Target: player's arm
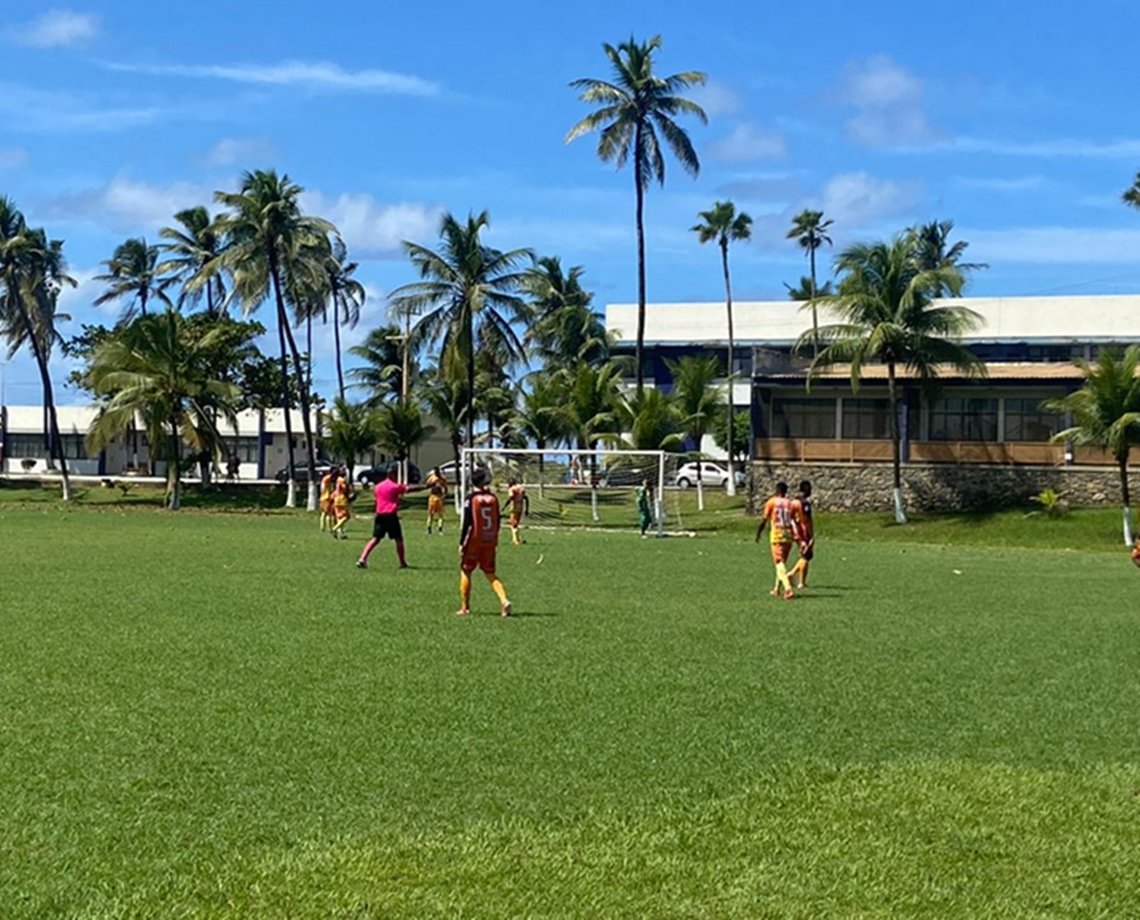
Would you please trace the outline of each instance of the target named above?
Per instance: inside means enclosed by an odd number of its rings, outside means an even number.
[[[530,507],[529,494],[525,493],[523,495],[523,517],[529,516],[530,511]]]
[[[473,515],[470,496],[464,502],[460,532],[459,543],[461,552],[466,547],[470,533],[473,527]]]
[[[762,510],[760,519],[755,536],[755,542],[760,542],[764,530],[767,524],[770,511],[770,504],[766,503]]]
[[[405,492],[408,493],[423,491],[431,487],[426,483],[421,483],[419,484],[407,484],[405,487]]]

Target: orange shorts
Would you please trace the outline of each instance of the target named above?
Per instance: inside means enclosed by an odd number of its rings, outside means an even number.
[[[774,563],[786,563],[790,556],[792,546],[792,542],[774,542],[770,544],[772,557]]]
[[[444,501],[442,496],[434,495],[430,495],[428,499],[428,504],[427,506],[429,515],[436,516],[442,516],[444,512]]]
[[[490,576],[496,573],[496,546],[492,545],[469,546],[461,555],[461,570],[466,573],[472,573],[477,567]]]
[[[350,509],[346,506],[334,506],[333,511],[333,515],[337,521],[348,520],[350,517]]]
[[[511,512],[508,521],[508,526],[513,529],[519,527],[521,522],[521,515],[515,512]]]
[[[331,498],[320,500],[319,506],[322,514],[333,515],[334,509],[333,502]]]

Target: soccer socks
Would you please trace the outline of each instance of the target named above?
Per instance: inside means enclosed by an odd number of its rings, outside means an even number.
[[[790,593],[792,589],[785,563],[781,562],[777,562],[775,566],[777,581],[777,585],[781,587],[786,593]]]
[[[364,549],[360,558],[360,561],[366,563],[373,549],[378,545],[379,541],[374,537],[369,540]]]
[[[512,540],[512,545],[520,545],[521,542],[519,536],[519,532],[518,528],[511,528]]]
[[[507,604],[507,599],[505,587],[501,580],[496,575],[488,574],[487,577],[492,589],[497,596],[501,604]]]
[[[461,609],[465,610],[469,609],[470,596],[471,592],[471,580],[469,574],[461,571],[460,578]]]

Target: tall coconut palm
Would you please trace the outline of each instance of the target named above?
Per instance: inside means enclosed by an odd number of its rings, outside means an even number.
[[[1111,349],[1102,350],[1094,364],[1079,359],[1076,363],[1086,377],[1082,387],[1064,398],[1047,401],[1044,406],[1053,411],[1071,413],[1072,426],[1056,434],[1052,440],[1097,447],[1112,453],[1119,470],[1123,508],[1123,535],[1125,544],[1131,546],[1134,538],[1128,477],[1128,464],[1132,447],[1140,445],[1140,346],[1132,346],[1123,355]]]
[[[351,386],[365,391],[365,400],[370,407],[376,408],[394,399],[399,399],[403,392],[402,367],[401,330],[395,325],[385,325],[371,330],[360,345],[352,346],[348,353],[364,362],[348,371],[348,379],[352,381]]]
[[[425,425],[420,407],[417,403],[410,401],[406,403],[397,402],[385,407],[379,411],[379,436],[378,443],[393,454],[402,463],[406,462],[415,448],[434,433],[434,427]]]
[[[925,271],[933,271],[943,269],[953,269],[966,276],[974,271],[988,268],[987,263],[969,263],[961,261],[969,242],[959,240],[951,244],[949,238],[954,226],[953,220],[932,222],[914,227],[912,231],[914,238],[915,256],[920,268]],[[936,296],[956,296],[951,289],[940,289]]]
[[[714,384],[718,371],[718,361],[713,357],[703,357],[687,356],[675,362],[667,362],[674,381],[673,393],[683,428],[696,443],[698,453],[703,438],[712,428],[717,417],[721,413],[723,404],[722,393]],[[697,463],[698,510],[704,511],[702,464]],[[733,474],[730,458],[730,481]]]
[[[966,307],[932,304],[940,290],[958,295],[966,282],[961,272],[952,267],[923,271],[916,260],[913,233],[904,233],[888,241],[852,245],[840,254],[835,265],[839,274],[838,293],[819,300],[820,306],[836,314],[840,322],[804,332],[796,347],[817,339],[825,345],[812,362],[811,371],[838,363],[850,363],[852,390],[858,390],[863,366],[876,361],[887,365],[889,413],[893,468],[893,499],[896,522],[906,523],[902,494],[897,371],[902,366],[926,384],[937,378],[940,368],[948,366],[969,374],[984,374],[984,364],[959,343],[962,335],[981,324],[981,316]]]
[[[601,319],[590,307],[592,294],[582,286],[583,266],[573,266],[565,272],[558,257],[542,257],[535,261],[534,270],[527,283],[534,313],[534,318],[524,337],[526,344],[551,373],[583,362],[598,363],[609,359],[611,340]]]
[[[43,230],[29,228],[23,215],[11,199],[0,196],[0,334],[7,342],[9,358],[25,346],[32,352],[41,380],[49,463],[58,462],[61,476],[62,497],[66,501],[72,500],[70,481],[60,433],[49,366],[51,350],[58,337],[54,322],[64,317],[57,311],[59,293],[64,285],[76,286],[75,280],[67,274],[61,241],[49,240]]]
[[[729,402],[730,408],[734,403],[734,332],[732,291],[729,264],[729,247],[732,242],[751,239],[752,218],[744,212],[737,213],[733,201],[717,201],[711,210],[699,212],[700,222],[692,227],[691,231],[697,233],[701,244],[715,240],[720,248],[723,278],[725,287],[727,322],[727,371],[729,386]],[[732,452],[728,453],[728,495],[736,495],[735,474]],[[727,412],[728,442],[733,443],[734,412]],[[699,493],[699,501],[703,509],[703,493]]]
[[[207,313],[211,316],[218,316],[226,309],[227,289],[223,271],[209,271],[210,264],[220,256],[224,248],[224,239],[215,220],[204,206],[197,206],[177,212],[173,217],[180,226],[162,228],[158,233],[166,242],[159,245],[165,259],[156,268],[157,274],[168,276],[170,283],[179,283],[181,289],[177,302],[179,309],[189,306],[196,307],[205,297]],[[195,283],[201,277],[201,283]]]
[[[443,215],[440,227],[441,246],[438,251],[410,242],[404,242],[405,251],[422,280],[406,284],[391,293],[391,303],[401,313],[421,316],[412,334],[421,343],[437,342],[444,372],[450,374],[462,370],[466,384],[467,407],[466,418],[466,445],[471,448],[474,442],[476,347],[489,348],[507,355],[512,360],[523,360],[526,350],[512,324],[526,320],[529,306],[522,296],[529,272],[522,265],[534,258],[529,249],[502,251],[484,245],[480,234],[489,226],[489,215],[485,210],[461,223],[450,214]]]
[[[168,506],[172,511],[180,509],[182,452],[184,442],[197,452],[214,448],[221,442],[221,435],[210,425],[219,406],[234,421],[233,407],[241,397],[238,387],[209,375],[212,352],[223,330],[215,328],[198,335],[182,316],[169,308],[165,313],[143,316],[121,327],[96,348],[86,378],[94,394],[109,398],[90,428],[87,439],[93,449],[101,449],[132,426],[136,417],[143,418],[152,447],[166,444]]]
[[[585,134],[599,131],[597,155],[604,162],[613,162],[619,169],[632,158],[635,184],[638,273],[638,313],[635,360],[637,389],[640,394],[644,384],[643,351],[646,309],[646,269],[644,227],[644,195],[653,179],[663,186],[665,177],[663,146],[669,149],[686,172],[696,177],[700,168],[699,159],[687,133],[674,119],[678,115],[692,115],[707,124],[707,115],[698,104],[677,93],[706,82],[705,74],[698,71],[685,71],[663,78],[654,72],[655,53],[663,46],[659,35],[643,43],[632,38],[616,47],[604,43],[603,48],[612,69],[611,80],[589,78],[574,80],[569,86],[580,91],[580,101],[599,107],[571,128],[566,137],[567,143]]]
[[[358,267],[358,263],[348,261],[346,247],[341,237],[333,235],[330,250],[325,262],[326,288],[332,312],[336,369],[339,397],[343,400],[345,393],[345,380],[340,329],[342,324],[354,329],[360,320],[360,315],[366,299],[366,292],[363,284],[353,277]]]
[[[463,379],[448,375],[440,366],[426,371],[417,382],[416,396],[430,414],[444,429],[451,445],[456,469],[460,468],[460,454],[470,403]]]
[[[625,435],[616,439],[632,450],[678,450],[683,442],[683,419],[674,397],[654,387],[619,403],[618,415]]]
[[[823,219],[823,211],[805,209],[793,218],[793,224],[785,236],[789,239],[795,239],[808,256],[810,265],[811,294],[810,298],[813,323],[813,359],[819,352],[818,314],[815,301],[819,294],[816,278],[816,251],[824,245],[831,245],[832,242],[826,231],[834,221]]]
[[[108,269],[105,273],[95,276],[95,280],[107,283],[107,290],[94,300],[95,306],[114,301],[125,300],[126,306],[119,320],[120,324],[126,324],[137,315],[146,316],[148,303],[156,298],[169,308],[174,306],[166,291],[172,282],[170,277],[163,277],[159,267],[160,248],[155,245],[148,245],[145,238],[129,238],[116,248],[111,258],[102,263]]]
[[[371,452],[381,440],[382,428],[380,414],[365,403],[353,403],[341,397],[334,397],[333,412],[326,417],[326,445],[333,455],[343,461],[347,466],[349,482],[353,481],[357,458]]]
[[[303,190],[286,175],[270,170],[243,173],[238,193],[217,192],[214,198],[228,210],[218,218],[218,227],[230,242],[224,253],[212,263],[214,270],[228,270],[233,278],[235,290],[247,315],[270,297],[274,300],[283,380],[287,380],[290,355],[299,389],[309,471],[308,510],[317,511],[316,452],[312,429],[309,394],[299,352],[290,325],[287,297],[313,288],[322,274],[328,235],[337,232],[329,221],[302,214],[298,200]],[[289,390],[285,386],[282,395],[289,454],[290,475],[286,503],[294,507],[296,482],[292,477],[293,464]]]
[[[826,281],[815,289],[812,279],[807,276],[802,276],[797,285],[793,286],[785,282],[783,286],[787,289],[789,300],[807,302],[813,300],[813,289],[815,297],[824,297],[832,295],[834,291],[831,281]]]

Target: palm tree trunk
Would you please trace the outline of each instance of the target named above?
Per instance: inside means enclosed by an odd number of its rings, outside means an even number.
[[[812,340],[813,350],[813,360],[818,357],[819,349],[819,340],[818,313],[815,301],[817,292],[816,273],[815,246],[813,245],[809,247],[811,289],[813,334]]]
[[[140,312],[142,317],[147,317],[147,310],[148,290],[145,285],[140,292]]]
[[[279,321],[284,321],[284,331],[292,359],[296,378],[301,381],[300,394],[303,432],[305,436],[308,471],[308,481],[306,510],[315,513],[318,509],[318,484],[315,473],[316,455],[310,413],[310,398],[307,381],[294,337],[284,312],[284,305],[282,300],[279,311],[280,315]],[[280,299],[280,289],[278,285],[278,296]]]
[[[172,414],[170,420],[171,427],[170,448],[170,458],[168,462],[168,468],[169,510],[174,511],[180,510],[180,501],[181,471],[180,466],[181,440],[179,436],[177,415]]]
[[[343,400],[345,396],[344,376],[341,349],[341,342],[339,328],[339,299],[335,294],[332,299],[333,301],[333,320],[336,370],[337,376],[339,397]]]
[[[474,400],[475,378],[475,365],[473,331],[473,318],[472,305],[468,303],[464,307],[465,313],[466,357],[467,394],[466,445],[469,449],[474,447],[474,435],[475,413]]]
[[[640,123],[636,130],[634,149],[634,166],[636,205],[636,222],[638,273],[638,299],[637,332],[635,351],[636,371],[636,394],[640,399],[644,386],[643,350],[646,316],[646,266],[643,216],[644,204],[643,148],[642,128]]]
[[[735,497],[736,489],[733,454],[734,416],[734,335],[732,293],[728,260],[728,241],[724,238],[721,242],[722,266],[725,286],[728,336],[727,343],[728,408],[727,425],[728,459],[727,463],[728,477],[727,494]]]
[[[21,296],[18,294],[11,298],[15,303],[20,313],[20,318],[27,331],[37,368],[40,375],[47,426],[49,461],[53,459],[58,460],[61,477],[62,500],[66,502],[72,499],[70,480],[58,424],[58,416],[55,405],[53,387],[48,366],[46,350],[42,347],[28,309]]]
[[[280,303],[277,310],[278,332],[282,378],[282,401],[287,444],[287,490],[285,507],[296,508],[296,483],[294,477],[294,459],[293,436],[291,420],[291,398],[289,390],[288,359],[284,329],[286,322]]]
[[[1132,524],[1132,517],[1130,505],[1130,491],[1128,479],[1128,464],[1130,449],[1126,448],[1123,456],[1118,458],[1118,464],[1120,475],[1123,505],[1123,534],[1125,546],[1132,546],[1134,542],[1134,534]]]
[[[893,483],[893,501],[896,524],[907,524],[903,502],[901,475],[901,443],[898,419],[898,402],[896,382],[896,367],[894,362],[888,362],[888,384],[890,424],[890,431],[892,443]]]
[[[700,460],[699,441],[698,444],[697,479],[698,511],[704,512],[703,478],[702,473],[702,464]]]

